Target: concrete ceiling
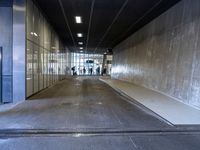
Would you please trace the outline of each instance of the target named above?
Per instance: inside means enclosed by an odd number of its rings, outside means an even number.
[[[86,51],[90,53],[104,53],[107,49],[111,49],[115,46],[120,42],[159,15],[171,7],[180,0],[35,0],[43,11],[50,22],[56,31],[60,36],[71,51],[79,51],[79,47],[78,42],[81,41],[84,43],[83,47],[84,47],[83,51]],[[74,17],[76,16],[82,16],[83,24],[76,24]],[[84,34],[82,38],[78,38],[76,34],[80,32]]]

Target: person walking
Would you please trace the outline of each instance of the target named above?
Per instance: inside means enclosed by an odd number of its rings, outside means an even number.
[[[93,72],[93,68],[90,68],[90,74],[91,76]]]
[[[83,69],[83,73],[85,76],[86,71],[85,66]]]

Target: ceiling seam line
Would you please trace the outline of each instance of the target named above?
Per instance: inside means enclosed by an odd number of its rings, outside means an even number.
[[[65,11],[61,0],[58,0],[63,14],[65,21],[66,24],[70,32],[70,35],[72,39],[75,49],[77,50],[74,38],[69,24]]]
[[[91,26],[91,22],[93,13],[95,0],[92,1],[92,2],[90,14],[89,23],[87,36],[86,47],[86,53],[87,51],[88,45],[90,33]]]
[[[114,18],[112,22],[108,28],[107,29],[99,43],[97,45],[93,53],[95,53],[97,49],[103,41],[106,36],[112,27],[112,25],[116,22],[122,11],[123,11],[129,0],[126,0],[123,4],[122,6],[115,17]]]
[[[115,41],[113,44],[117,41],[123,36],[130,30],[132,29],[130,28],[132,28],[139,22],[147,15],[155,9],[163,0],[161,0],[154,5],[148,10],[147,11],[147,12],[132,24],[130,25],[126,31],[121,34],[120,38],[119,38],[116,40]]]

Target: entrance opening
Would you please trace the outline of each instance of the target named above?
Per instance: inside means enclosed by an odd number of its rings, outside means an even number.
[[[99,54],[91,54],[75,53],[71,53],[71,74],[74,75],[97,75],[95,76],[101,75],[103,62],[103,55]]]

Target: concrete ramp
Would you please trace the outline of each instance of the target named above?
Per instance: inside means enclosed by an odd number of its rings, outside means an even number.
[[[197,109],[183,103],[173,98],[167,96],[163,94],[149,89],[126,82],[118,80],[115,80],[103,77],[100,80],[106,83],[110,86],[118,91],[123,93],[132,98],[143,105],[151,110],[163,118],[175,125],[199,125],[200,123],[200,110]]]

